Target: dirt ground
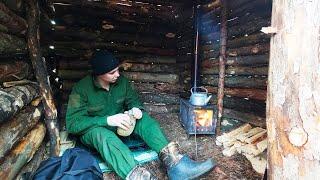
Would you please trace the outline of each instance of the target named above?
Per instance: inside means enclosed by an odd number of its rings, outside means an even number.
[[[198,135],[195,144],[195,140],[194,136],[190,136],[189,138],[180,123],[178,114],[153,114],[152,116],[159,120],[160,125],[163,129],[165,133],[170,141],[177,141],[180,145],[180,147],[184,153],[188,154],[192,159],[203,160],[209,158],[213,158],[217,164],[217,168],[216,168],[204,177],[200,177],[199,179],[204,180],[210,180],[233,179],[261,179],[262,175],[258,174],[253,170],[249,161],[243,156],[238,154],[231,157],[226,157],[222,155],[222,148],[215,145],[215,136],[211,135]],[[144,165],[157,176],[159,180],[163,180],[167,179],[165,171],[165,168],[161,166],[159,161],[154,161]],[[104,174],[105,179],[120,179],[113,172],[108,174]],[[197,157],[196,154],[196,150],[195,145],[197,142]]]

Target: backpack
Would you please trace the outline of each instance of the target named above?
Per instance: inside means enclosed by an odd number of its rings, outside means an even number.
[[[32,179],[39,180],[45,180],[49,179],[56,180],[92,180],[99,180],[103,179],[103,174],[95,158],[88,152],[82,149],[78,148],[70,148],[72,149],[67,149],[61,157],[50,157],[49,159],[42,162],[37,170],[33,175]]]

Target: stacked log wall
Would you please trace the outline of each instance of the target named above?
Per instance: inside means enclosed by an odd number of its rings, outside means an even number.
[[[45,127],[42,123],[43,108],[39,98],[39,86],[35,81],[30,60],[27,55],[27,46],[25,34],[27,30],[27,26],[21,5],[21,1],[0,1],[0,12],[1,16],[0,21],[0,106],[0,144],[1,148],[0,153],[0,179],[14,179],[20,171],[31,159],[38,164],[44,159],[43,153],[35,160],[33,160],[33,155],[39,152],[38,148],[41,144],[44,148]],[[38,167],[33,167],[27,171],[33,171]]]
[[[269,37],[261,32],[261,28],[270,25],[271,9],[271,0],[265,1],[255,0],[252,5],[249,3],[242,3],[239,0],[239,6],[229,0],[229,7],[227,29],[228,40],[227,41],[227,57],[225,70],[224,101],[224,107],[229,110],[223,113],[225,118],[230,116],[226,113],[230,110],[235,110],[241,113],[247,113],[264,118],[265,116],[265,105],[267,86],[269,42]],[[217,8],[210,11],[205,11],[201,19],[200,44],[201,74],[201,82],[211,93],[216,94],[218,90],[219,64],[220,34],[220,9]],[[212,98],[212,102],[216,105],[216,98]]]

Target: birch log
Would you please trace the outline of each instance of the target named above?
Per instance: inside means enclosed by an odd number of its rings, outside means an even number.
[[[37,86],[33,85],[26,85],[24,86],[17,86],[10,88],[4,89],[0,89],[0,123],[1,123],[10,119],[9,118],[16,114],[21,108],[28,104],[35,98],[39,95],[38,88]]]

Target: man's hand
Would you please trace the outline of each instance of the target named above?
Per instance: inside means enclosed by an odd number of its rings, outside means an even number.
[[[138,108],[134,107],[130,110],[129,109],[129,114],[133,115],[133,117],[137,119],[141,119],[143,114],[142,115],[142,111]]]
[[[126,114],[121,113],[117,114],[107,117],[107,124],[110,126],[116,126],[121,128],[125,130],[128,130],[130,126],[131,122],[130,120],[130,116],[127,114]]]

